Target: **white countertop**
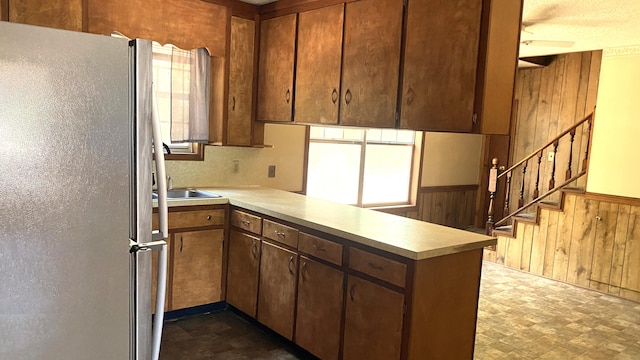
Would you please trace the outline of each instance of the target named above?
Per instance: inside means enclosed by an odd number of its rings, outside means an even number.
[[[229,204],[270,216],[382,250],[414,260],[418,260],[480,248],[496,244],[496,239],[492,237],[385,213],[331,202],[284,191],[255,186],[257,187],[202,188],[198,189],[218,193],[222,198],[206,199],[168,200],[168,207],[216,204]]]

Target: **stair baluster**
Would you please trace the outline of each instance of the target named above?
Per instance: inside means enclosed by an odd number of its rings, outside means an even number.
[[[587,121],[586,120],[587,126],[587,134],[588,134],[586,138],[587,142],[586,141],[585,154],[582,163],[582,171],[586,171],[587,169],[587,165],[589,153],[590,138],[593,118],[593,112]]]
[[[575,127],[570,133],[570,149],[568,163],[568,167],[566,173],[565,180],[567,180],[571,178],[572,174],[572,165],[573,147],[576,131]]]
[[[518,205],[519,208],[523,206],[524,204],[524,197],[525,187],[526,173],[528,164],[528,160],[524,162],[524,163],[522,171],[522,181],[520,190],[519,194]]]
[[[559,143],[559,141],[555,141],[553,144],[553,154],[554,154],[553,158],[553,162],[551,176],[549,183],[549,190],[551,190],[555,188],[555,175],[556,167],[557,151]]]
[[[541,150],[538,154],[537,161],[537,173],[536,177],[535,188],[533,193],[533,197],[534,199],[538,197],[539,195],[539,188],[540,174],[542,157],[543,155]]]
[[[505,193],[504,210],[504,214],[508,214],[509,212],[509,206],[511,186],[511,181],[512,173],[510,170],[506,175]]]
[[[488,216],[486,224],[486,231],[487,235],[492,235],[494,228],[494,217],[493,219],[494,211],[494,201],[497,190],[498,166],[499,160],[496,158],[492,158],[492,166],[489,172],[488,190],[490,194],[490,199],[489,203]]]

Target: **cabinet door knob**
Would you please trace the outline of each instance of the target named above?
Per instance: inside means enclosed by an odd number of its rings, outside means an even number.
[[[180,244],[179,251],[182,252],[183,250],[183,239],[181,236],[180,240]]]
[[[292,269],[292,264],[295,268],[294,260],[293,261],[294,257],[292,256],[291,255],[289,261],[288,266],[289,272],[293,275],[295,275],[295,269],[296,268]]]
[[[232,111],[235,111],[236,101],[235,96],[232,96]]]
[[[336,104],[338,97],[338,93],[336,88],[334,88],[332,92],[332,100],[333,104]]]
[[[355,301],[355,292],[356,284],[353,284],[350,289],[349,294],[350,294],[350,298],[352,302]]]
[[[287,235],[283,232],[278,232],[276,229],[275,234],[280,237],[285,238],[285,235]]]
[[[291,90],[287,89],[285,96],[286,103],[288,104],[290,101],[290,95],[291,97],[290,91]]]
[[[246,220],[242,220],[241,223],[247,226],[250,225],[250,221]]]
[[[350,89],[347,89],[345,95],[345,102],[348,106],[349,105],[352,99],[352,95]]]
[[[207,215],[206,219],[209,221],[211,220],[211,215]]]

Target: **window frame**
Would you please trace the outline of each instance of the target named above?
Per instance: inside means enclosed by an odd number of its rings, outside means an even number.
[[[303,182],[304,194],[306,195],[308,191],[309,163],[310,145],[312,142],[330,144],[351,144],[360,145],[361,150],[360,157],[360,166],[358,180],[358,186],[357,203],[351,205],[363,208],[390,211],[396,210],[401,211],[409,211],[417,208],[417,199],[421,175],[422,171],[421,167],[424,148],[423,143],[424,133],[420,131],[414,131],[414,143],[392,143],[383,141],[367,140],[367,131],[371,128],[349,128],[350,129],[358,129],[363,131],[363,135],[361,140],[346,139],[319,139],[311,137],[311,127],[336,128],[336,126],[310,125],[306,127],[305,140],[305,156]],[[366,148],[367,144],[377,145],[400,146],[413,147],[411,162],[411,168],[409,174],[409,187],[406,201],[383,203],[373,203],[363,204],[364,182],[364,172],[366,157]],[[382,130],[409,130],[407,129],[379,129]],[[338,126],[338,128],[348,128],[343,127]]]
[[[171,154],[164,153],[165,160],[173,160],[196,161],[204,161],[204,144],[198,143],[188,143],[188,146],[175,147],[171,143],[169,138],[169,141],[164,141],[171,150]],[[156,56],[163,58],[171,64],[171,55],[166,53],[155,51],[156,47],[152,46],[152,56],[155,61]],[[158,44],[161,48],[168,45],[163,45]],[[151,70],[155,72],[155,68]],[[162,95],[158,94],[159,98]],[[153,45],[157,44],[155,41]],[[186,152],[185,149],[189,149]]]

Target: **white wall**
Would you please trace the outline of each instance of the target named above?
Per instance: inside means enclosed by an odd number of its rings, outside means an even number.
[[[441,133],[427,132],[424,139],[425,147],[423,161],[421,186],[425,187],[434,186],[467,185],[478,184],[478,180],[480,168],[482,151],[482,135],[470,134],[448,133]]]
[[[304,159],[305,126],[266,124],[265,129],[265,144],[273,145],[273,148],[258,148],[205,146],[205,161],[166,161],[167,175],[173,177],[173,184],[175,188],[186,187],[200,187],[250,185],[261,185],[289,191],[301,191]],[[276,165],[276,178],[267,177],[269,165]],[[239,173],[233,173],[233,160],[239,160]]]
[[[640,46],[622,48],[604,49],[603,54],[600,76],[592,145],[587,182],[587,192],[598,193],[629,197],[640,198],[640,123]]]

